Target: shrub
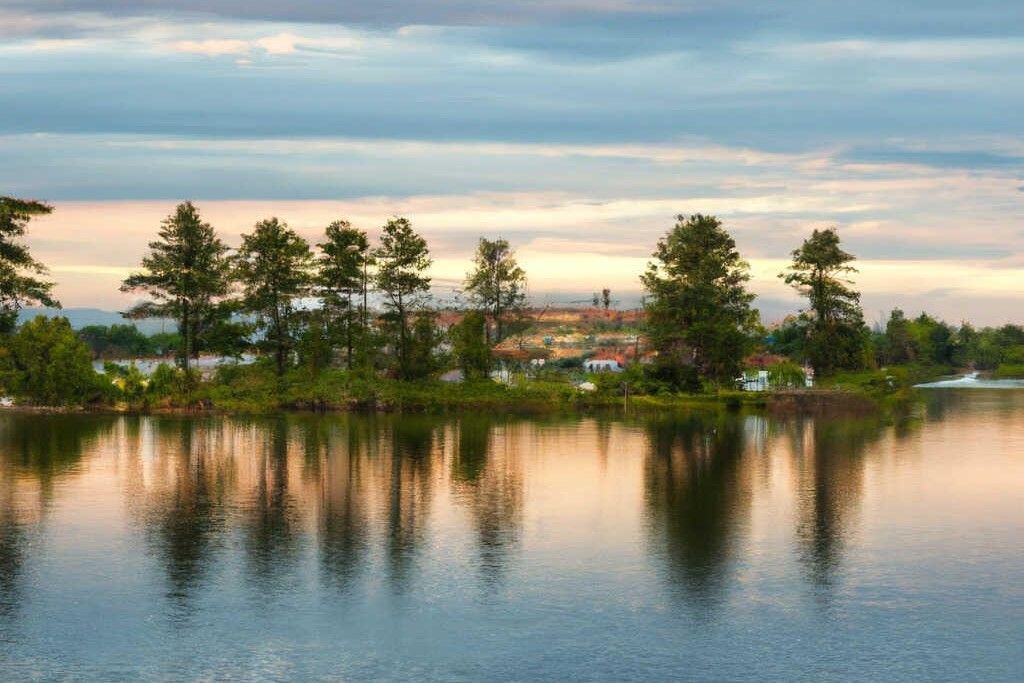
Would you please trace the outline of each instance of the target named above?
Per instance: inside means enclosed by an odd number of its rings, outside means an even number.
[[[6,340],[5,377],[6,388],[16,397],[32,403],[46,405],[77,405],[101,400],[108,390],[103,378],[93,369],[89,347],[76,336],[66,318],[47,318],[40,316],[23,325]]]

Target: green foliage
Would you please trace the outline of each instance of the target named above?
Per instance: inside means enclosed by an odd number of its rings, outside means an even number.
[[[177,319],[180,344],[177,361],[188,371],[190,360],[204,350],[223,347],[225,335],[241,330],[230,325],[230,318],[235,309],[223,302],[230,289],[230,264],[227,255],[228,248],[216,235],[212,226],[201,219],[198,209],[190,202],[183,202],[162,223],[158,240],[149,243],[150,253],[142,259],[143,271],[129,276],[120,287],[123,292],[146,292],[151,299],[126,312],[125,316],[131,318],[163,317]]]
[[[94,357],[101,358],[129,358],[155,355],[162,350],[176,345],[167,345],[166,341],[179,339],[177,334],[163,335],[159,338],[162,345],[158,346],[154,337],[148,337],[140,332],[133,324],[116,324],[111,326],[95,325],[84,326],[76,333],[89,347]]]
[[[491,369],[492,363],[492,353],[486,337],[487,320],[480,311],[469,311],[458,324],[454,325],[448,333],[456,360],[466,379],[478,379],[487,377]]]
[[[134,365],[121,365],[107,361],[104,365],[104,374],[112,386],[118,391],[120,399],[135,405],[144,404],[149,382],[145,375]]]
[[[978,330],[966,322],[957,328],[924,313],[909,321],[900,309],[892,311],[884,333],[875,336],[875,352],[878,364],[886,366],[915,365],[951,368],[971,366],[979,370],[992,370],[1003,364],[1024,364],[1024,328],[1013,325]]]
[[[435,323],[436,315],[430,312],[422,312],[417,315],[412,329],[408,371],[406,377],[410,379],[421,379],[429,376],[438,370],[440,366],[440,360],[437,355],[437,346],[443,338]]]
[[[304,368],[314,377],[331,365],[333,354],[332,340],[329,327],[325,323],[325,314],[323,310],[310,312],[307,316],[307,322],[298,339],[297,346],[299,365]]]
[[[810,314],[804,346],[806,357],[819,375],[827,375],[841,369],[865,368],[868,346],[868,330],[864,324],[859,293],[850,286],[852,282],[844,276],[857,270],[848,264],[855,260],[854,256],[841,249],[839,236],[834,228],[815,230],[793,254],[793,262],[787,273],[779,274],[783,279],[809,300]]]
[[[352,368],[356,343],[365,341],[368,326],[365,307],[357,316],[355,299],[366,294],[368,270],[373,261],[366,233],[353,227],[346,221],[335,221],[326,228],[326,241],[318,245],[321,251],[315,283],[318,296],[325,313],[329,337],[345,345],[347,366]]]
[[[373,253],[378,265],[375,277],[376,288],[383,295],[386,312],[384,318],[396,352],[398,376],[404,379],[422,375],[421,369],[413,367],[412,348],[409,319],[411,314],[421,309],[425,303],[430,289],[430,279],[425,273],[431,263],[426,241],[413,231],[411,223],[406,218],[394,218],[383,227],[380,239],[380,247]]]
[[[646,305],[650,341],[659,354],[657,372],[675,386],[690,386],[693,378],[682,366],[693,365],[697,375],[721,382],[731,380],[739,371],[741,361],[751,347],[751,337],[757,318],[750,305],[754,297],[745,287],[750,278],[749,267],[740,257],[733,239],[714,216],[679,216],[676,225],[659,243],[653,255],[655,259],[641,279],[649,294]]]
[[[161,398],[187,396],[196,390],[199,380],[199,374],[194,370],[186,371],[161,362],[154,370],[149,379],[148,390],[150,396],[158,399]]]
[[[66,318],[47,318],[40,316],[20,326],[16,333],[7,338],[3,364],[5,389],[15,397],[33,404],[46,405],[79,405],[99,400],[103,397],[105,388],[101,377],[93,369],[89,349],[75,334]]]
[[[12,333],[16,324],[18,311],[25,306],[37,304],[59,308],[60,304],[52,296],[53,283],[37,278],[47,274],[48,270],[43,264],[32,257],[28,248],[21,240],[31,219],[38,216],[48,215],[53,211],[52,206],[36,201],[18,199],[0,195],[0,334]]]
[[[470,301],[486,313],[494,327],[493,336],[490,327],[486,328],[487,342],[493,344],[500,343],[507,335],[508,320],[521,318],[526,302],[526,273],[518,264],[513,251],[505,239],[490,240],[481,237],[474,258],[474,270],[467,275],[465,285]]]
[[[244,310],[256,316],[256,327],[264,334],[257,345],[269,350],[273,355],[278,376],[283,376],[290,362],[290,356],[301,330],[302,312],[297,309],[297,301],[311,294],[313,283],[313,257],[308,242],[275,217],[257,223],[253,232],[242,236],[242,243],[235,260],[235,275],[243,288],[242,303]]]
[[[1002,363],[997,367],[992,376],[997,379],[1024,379],[1024,363]]]
[[[153,334],[148,337],[150,347],[153,355],[163,356],[168,354],[175,349],[180,348],[181,342],[180,335],[175,332],[159,332]]]
[[[805,376],[804,369],[799,365],[791,361],[781,361],[768,367],[770,385],[774,388],[783,387],[797,388],[805,386]]]

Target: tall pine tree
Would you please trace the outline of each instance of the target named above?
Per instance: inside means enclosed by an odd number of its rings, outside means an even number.
[[[191,360],[204,350],[220,346],[213,341],[224,336],[226,326],[230,326],[231,306],[225,301],[231,286],[230,266],[227,247],[219,238],[210,224],[203,221],[195,205],[188,201],[178,204],[175,211],[162,222],[158,239],[149,243],[150,253],[141,260],[143,271],[130,275],[121,286],[123,292],[146,292],[151,300],[138,304],[123,314],[129,318],[171,318],[177,321],[181,341],[177,357],[179,363],[187,372]]]
[[[276,217],[258,222],[253,232],[242,236],[243,241],[236,257],[236,276],[242,287],[242,302],[244,310],[256,316],[258,328],[265,332],[261,344],[273,353],[278,376],[284,375],[301,331],[303,312],[298,305],[300,300],[312,295],[314,258],[307,241]]]

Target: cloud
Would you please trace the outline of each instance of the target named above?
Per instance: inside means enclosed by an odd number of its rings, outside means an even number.
[[[252,41],[225,39],[209,39],[198,41],[190,40],[174,42],[169,45],[170,49],[179,52],[201,54],[208,56],[235,55],[248,54],[256,44]]]
[[[389,214],[408,211],[428,231],[441,259],[460,264],[477,233],[499,231],[513,237],[535,264],[536,277],[558,282],[557,262],[580,258],[572,279],[581,281],[607,264],[621,287],[636,287],[634,270],[679,211],[720,213],[748,257],[760,264],[783,258],[812,226],[837,224],[850,248],[870,262],[915,262],[915,276],[930,284],[914,301],[937,298],[947,261],[971,266],[948,277],[971,277],[987,269],[1020,275],[1024,138],[1010,112],[1024,109],[1024,5],[993,1],[909,0],[897,11],[882,0],[855,3],[635,0],[318,2],[122,0],[0,0],[0,149],[0,185],[8,192],[53,199],[70,222],[67,200],[87,200],[110,224],[108,255],[61,221],[36,239],[58,266],[121,268],[136,261],[159,218],[181,197],[202,200],[235,235],[265,211],[286,214],[312,235],[328,217],[345,214],[372,227]],[[891,269],[871,287],[887,296],[918,290]],[[763,295],[781,302],[790,293],[765,280]],[[162,200],[144,213],[137,202],[105,204],[99,200]],[[112,216],[123,210],[138,223]]]
[[[357,39],[347,37],[313,38],[301,36],[288,32],[282,32],[251,39],[234,39],[228,38],[197,40],[183,40],[170,43],[167,47],[176,52],[198,54],[209,56],[238,55],[250,55],[255,51],[271,56],[290,55],[301,50],[309,50],[321,52],[349,52],[359,49],[360,43]]]

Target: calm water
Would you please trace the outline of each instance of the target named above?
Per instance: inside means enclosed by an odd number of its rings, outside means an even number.
[[[139,680],[668,680],[1024,680],[1024,391],[931,391],[918,417],[893,427],[870,420],[789,419],[707,414],[623,418],[541,419],[309,416],[263,419],[116,418],[0,415],[0,679]]]

